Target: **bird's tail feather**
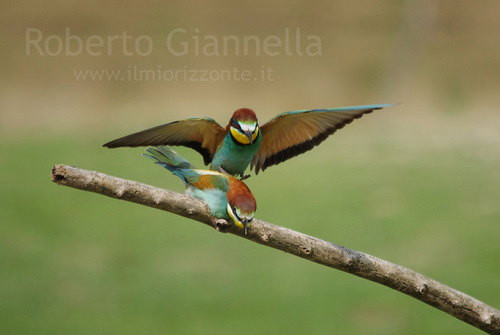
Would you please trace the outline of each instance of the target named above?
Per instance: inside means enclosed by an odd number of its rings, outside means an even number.
[[[172,148],[168,146],[160,146],[156,147],[150,147],[146,149],[146,153],[142,153],[143,156],[152,160],[157,164],[158,164],[173,172],[180,169],[195,169],[195,167],[176,152]]]

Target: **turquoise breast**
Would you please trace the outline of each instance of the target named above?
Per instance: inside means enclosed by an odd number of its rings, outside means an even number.
[[[227,173],[232,175],[243,174],[247,168],[260,147],[261,139],[261,135],[260,132],[255,142],[250,145],[242,145],[235,143],[229,132],[224,139],[221,146],[216,151],[212,160],[211,169],[217,172],[221,166]]]
[[[208,206],[212,215],[218,218],[230,219],[226,209],[227,204],[227,200],[226,193],[219,189],[215,188],[213,189],[201,190],[189,185],[186,190],[186,194],[188,194],[192,196],[200,199],[204,201]]]

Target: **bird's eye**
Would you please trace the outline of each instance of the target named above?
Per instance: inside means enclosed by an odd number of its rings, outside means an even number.
[[[228,214],[232,220],[236,222],[236,221],[240,221],[239,216],[238,218],[237,212],[233,206],[229,203],[227,205],[227,210]]]
[[[239,122],[235,119],[233,118],[231,121],[231,126],[239,130],[241,130],[241,126]]]

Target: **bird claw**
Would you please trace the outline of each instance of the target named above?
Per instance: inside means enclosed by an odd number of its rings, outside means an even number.
[[[213,225],[216,230],[220,232],[225,233],[229,230],[229,228],[232,224],[226,220],[224,219],[216,219],[213,221]]]
[[[243,174],[245,173],[241,173],[240,176],[240,181],[242,181],[247,179],[252,176],[250,174],[246,175]],[[218,170],[219,172],[224,174],[227,175],[231,175],[221,167],[219,167]]]
[[[252,176],[250,174],[246,175],[245,176],[242,172],[242,174],[240,174],[240,181],[242,181],[247,179]]]

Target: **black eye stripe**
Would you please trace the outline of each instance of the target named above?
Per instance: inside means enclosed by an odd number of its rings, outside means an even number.
[[[241,130],[241,127],[239,123],[236,119],[232,119],[231,122],[231,126],[232,126],[237,129]]]
[[[231,125],[232,127],[241,131],[243,131],[239,122],[235,119],[231,119]],[[253,128],[252,134],[254,134],[259,128],[258,124],[256,124],[254,130]]]
[[[235,207],[231,205],[231,208],[235,217],[239,219],[237,220],[241,220],[239,216],[238,215],[237,211]]]

